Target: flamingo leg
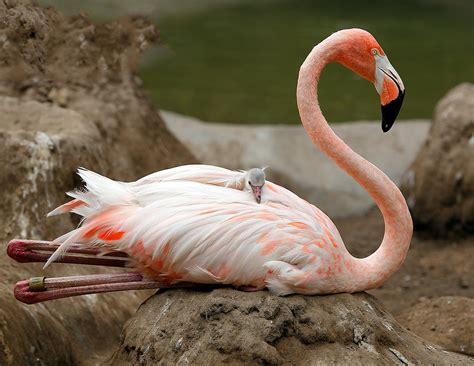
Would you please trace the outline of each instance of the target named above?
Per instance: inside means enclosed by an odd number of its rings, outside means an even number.
[[[99,293],[130,290],[151,289],[156,289],[164,286],[161,282],[144,279],[142,274],[138,272],[126,272],[124,273],[119,273],[62,277],[49,278],[43,277],[36,277],[21,281],[16,284],[14,288],[14,294],[16,299],[27,304],[31,304],[68,297]]]
[[[185,288],[215,288],[215,285],[209,285],[184,282],[176,284],[167,284],[157,281],[145,279],[142,273],[138,272],[126,272],[120,273],[90,275],[46,278],[47,277],[35,277],[25,280],[17,282],[14,288],[14,295],[16,299],[26,304],[31,304],[69,297],[91,294],[111,292],[131,290],[156,289]]]
[[[74,296],[130,290],[155,289],[184,288],[215,288],[221,286],[183,282],[176,284],[167,284],[157,281],[145,279],[141,272],[123,272],[118,273],[60,277],[35,277],[17,282],[14,288],[14,295],[16,299],[26,304],[31,304]],[[68,249],[68,253],[61,257],[57,262],[64,263],[126,267],[131,260],[126,253],[117,251],[104,252],[96,248],[87,248],[77,245],[73,245]],[[48,241],[14,239],[8,243],[7,252],[10,257],[19,263],[38,262],[45,262],[53,252],[60,246]],[[240,290],[247,291],[255,291],[258,289],[251,286],[241,286]]]
[[[119,251],[103,252],[103,250],[96,248],[86,248],[78,245],[74,245],[69,248],[67,253],[55,262],[76,264],[97,265],[119,267],[126,267],[129,263],[129,258],[127,254]],[[60,245],[47,241],[42,241],[15,239],[10,241],[7,247],[7,253],[11,258],[20,263],[35,262],[46,262],[50,256]]]

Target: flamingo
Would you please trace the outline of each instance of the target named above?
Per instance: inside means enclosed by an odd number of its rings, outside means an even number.
[[[73,193],[74,200],[55,210],[52,214],[73,211],[84,217],[81,226],[55,240],[52,247],[45,243],[31,242],[32,247],[54,252],[46,262],[45,267],[54,261],[133,266],[136,272],[67,278],[40,282],[39,289],[54,288],[54,295],[45,290],[39,300],[31,292],[35,284],[23,282],[17,287],[18,299],[27,293],[31,302],[95,292],[144,288],[179,287],[195,284],[229,285],[249,291],[267,288],[276,295],[301,294],[310,295],[364,291],[381,285],[402,265],[410,244],[413,228],[411,217],[404,198],[398,188],[382,171],[353,151],[330,128],[319,107],[317,89],[321,72],[328,63],[337,62],[373,83],[380,96],[382,115],[382,129],[385,133],[391,128],[401,107],[405,91],[401,78],[392,66],[380,45],[370,33],[361,29],[345,29],[332,34],[312,49],[300,68],[296,93],[299,112],[304,127],[313,143],[366,190],[372,197],[382,213],[385,224],[384,237],[378,249],[367,258],[355,258],[348,252],[335,225],[321,210],[279,185],[266,180],[260,203],[243,189],[235,189],[236,176],[221,168],[193,166],[155,173],[136,182],[124,184],[85,170],[79,172],[85,183],[85,190]],[[44,261],[50,253],[33,253],[37,261]],[[88,258],[105,250],[103,257]],[[9,252],[22,243],[16,241]],[[84,287],[69,288],[68,283]]]

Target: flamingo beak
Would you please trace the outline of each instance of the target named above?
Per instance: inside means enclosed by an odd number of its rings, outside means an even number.
[[[257,202],[257,203],[261,203],[262,186],[255,186],[251,185],[251,188]]]
[[[375,58],[376,63],[375,78],[375,86],[380,96],[381,101],[382,121],[382,128],[383,132],[388,132],[394,123],[398,115],[402,105],[405,93],[405,87],[400,77],[385,55],[376,55]]]

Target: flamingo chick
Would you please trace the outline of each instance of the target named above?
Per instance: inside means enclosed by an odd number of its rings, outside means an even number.
[[[384,216],[385,231],[382,243],[374,253],[366,258],[355,258],[347,251],[336,227],[322,211],[284,188],[269,181],[265,182],[265,198],[259,205],[259,180],[251,172],[246,180],[256,199],[238,188],[241,177],[217,167],[206,167],[204,179],[200,174],[204,169],[175,168],[171,171],[157,172],[136,182],[124,184],[85,170],[79,172],[86,184],[85,190],[71,194],[77,200],[73,211],[84,217],[81,226],[57,239],[59,246],[45,266],[58,259],[71,247],[78,245],[86,248],[97,247],[124,252],[133,260],[136,269],[148,279],[167,285],[177,285],[188,283],[232,285],[236,287],[247,286],[256,289],[268,288],[278,295],[297,293],[310,295],[362,291],[377,287],[389,278],[403,264],[412,236],[412,220],[404,198],[397,187],[385,174],[346,145],[330,128],[319,107],[317,89],[321,73],[327,64],[337,62],[373,83],[380,96],[382,108],[382,128],[385,133],[392,127],[402,104],[405,89],[402,80],[390,63],[384,51],[372,35],[362,29],[346,29],[333,34],[314,47],[300,68],[297,87],[297,103],[303,125],[313,143],[365,189],[375,201]],[[120,289],[137,287],[121,284]]]
[[[265,174],[264,169],[256,168],[251,168],[247,173],[245,179],[245,189],[252,192],[256,199],[257,203],[261,203],[262,189],[265,182]]]

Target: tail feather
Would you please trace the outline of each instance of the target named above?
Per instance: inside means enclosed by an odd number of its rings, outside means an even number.
[[[76,198],[58,207],[47,214],[47,217],[49,217],[57,215],[75,211],[75,209],[82,206],[87,205],[87,203],[77,198]]]
[[[99,207],[121,204],[129,204],[134,202],[134,196],[128,189],[126,185],[122,182],[115,181],[91,171],[83,168],[78,168],[78,174],[86,184],[85,188],[87,192],[80,192],[77,194],[81,196],[85,195],[92,201],[91,204],[97,203]]]
[[[127,204],[135,203],[134,195],[128,189],[126,185],[122,182],[115,181],[83,168],[78,168],[78,174],[86,184],[84,190],[76,190],[66,193],[74,199],[58,207],[47,214],[48,217],[71,212],[84,217],[88,217],[101,210],[114,205]]]
[[[88,245],[106,244],[111,241],[118,241],[125,232],[120,231],[118,227],[133,207],[134,197],[128,190],[124,183],[115,181],[83,168],[79,168],[78,173],[85,183],[85,188],[82,190],[77,190],[66,193],[73,199],[50,212],[47,216],[52,216],[64,213],[71,212],[76,213],[83,217],[80,227],[56,239],[54,243],[60,244],[57,250],[53,253],[44,266],[45,268],[62,256],[72,244],[78,243]]]
[[[89,217],[84,218],[82,225],[78,228],[54,240],[54,243],[61,243],[57,250],[51,256],[45,264],[43,268],[47,268],[52,263],[58,259],[67,252],[68,248],[73,244],[82,244],[86,246],[107,246],[111,249],[117,249],[122,239],[126,232],[123,228],[124,221],[134,213],[137,207],[125,205],[123,206],[115,206],[98,212]]]

